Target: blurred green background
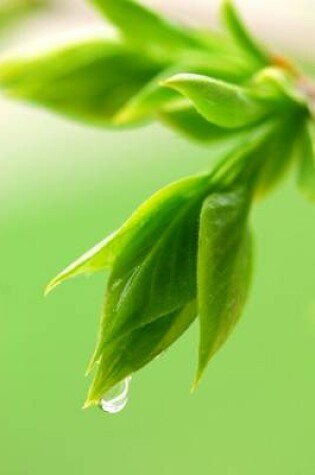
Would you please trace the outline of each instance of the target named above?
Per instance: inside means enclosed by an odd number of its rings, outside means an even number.
[[[83,374],[95,341],[106,276],[102,274],[70,281],[44,300],[43,289],[50,278],[65,265],[122,223],[137,205],[161,186],[177,178],[206,168],[212,158],[207,149],[192,144],[159,126],[145,127],[136,131],[116,133],[85,127],[28,107],[1,101],[0,108],[1,175],[0,200],[1,231],[0,316],[0,475],[88,475],[96,473],[143,475],[203,474],[226,475],[315,475],[314,439],[315,435],[315,207],[304,202],[295,189],[293,176],[284,186],[262,203],[257,204],[252,220],[256,238],[256,271],[251,297],[242,320],[229,342],[211,363],[201,388],[192,396],[190,388],[196,362],[198,329],[195,325],[168,353],[133,377],[128,408],[114,417],[97,410],[81,411],[88,383]]]

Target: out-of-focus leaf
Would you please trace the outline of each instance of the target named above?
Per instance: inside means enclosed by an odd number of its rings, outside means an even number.
[[[147,51],[153,56],[170,58],[181,57],[186,54],[187,50],[206,49],[212,48],[217,51],[221,49],[228,50],[228,43],[218,35],[211,37],[208,35],[206,42],[201,35],[181,26],[174,24],[137,2],[132,0],[91,0],[94,5],[107,17],[110,22],[117,26],[129,44],[135,44],[139,48]]]
[[[287,104],[305,110],[307,103],[306,99],[296,86],[296,76],[289,72],[278,67],[266,67],[254,75],[250,83],[253,88],[263,96],[275,97],[279,96],[279,91],[288,100]]]
[[[279,90],[277,95],[273,94],[272,96],[260,94],[249,89],[223,81],[214,79],[206,76],[195,74],[179,74],[166,80],[164,84],[180,92],[191,101],[197,110],[206,120],[219,126],[231,129],[245,126],[261,120],[271,114],[278,107],[280,108],[284,99],[283,93]]]
[[[43,0],[1,0],[0,5],[0,32],[4,29],[13,24],[18,20],[26,15],[39,8],[44,6],[46,2]]]
[[[200,223],[198,254],[198,276],[197,280],[198,294],[198,312],[200,323],[200,338],[199,365],[195,385],[198,383],[209,360],[223,344],[234,328],[242,312],[249,288],[251,272],[251,240],[247,226],[247,219],[250,203],[250,199],[248,190],[241,189],[224,193],[215,193],[209,196],[204,203],[202,209]]]
[[[227,28],[233,39],[236,44],[257,62],[262,68],[271,62],[270,57],[266,51],[259,45],[256,42],[249,33],[246,28],[239,16],[237,11],[230,0],[225,0],[223,3],[221,13],[222,11],[222,18],[223,22]]]
[[[122,256],[120,259],[127,269],[136,265],[143,255],[146,255],[154,245],[157,238],[171,223],[174,217],[194,199],[196,195],[203,192],[208,186],[209,176],[201,176],[186,178],[169,185],[156,193],[143,204],[134,213],[118,231],[102,241],[69,266],[63,271],[49,284],[47,291],[50,291],[62,282],[68,279],[81,274],[89,274],[107,269],[112,267],[118,254]]]
[[[195,302],[190,302],[181,308],[177,309],[172,313],[165,315],[149,324],[139,327],[121,336],[121,338],[105,345],[102,354],[98,363],[96,375],[90,388],[85,407],[96,405],[107,391],[124,379],[147,364],[164,351],[182,335],[196,317],[196,307]]]
[[[315,201],[315,132],[313,123],[310,121],[304,125],[299,137],[297,150],[298,156],[298,184],[300,191],[305,198],[313,202]]]
[[[300,113],[294,113],[292,116],[284,117],[275,128],[268,141],[253,154],[252,161],[255,165],[258,172],[256,179],[256,195],[260,197],[264,196],[272,190],[285,177],[293,163],[294,153],[294,148],[299,130],[297,126],[303,119]]]
[[[111,124],[113,118],[123,106],[162,70],[165,65],[151,60],[143,54],[138,53],[121,44],[109,42],[105,40],[92,40],[71,46],[37,57],[24,57],[14,60],[9,60],[0,65],[0,84],[10,96],[45,106],[60,113],[95,123],[106,124]]]

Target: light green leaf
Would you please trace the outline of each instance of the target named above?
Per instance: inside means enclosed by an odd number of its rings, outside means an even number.
[[[156,13],[146,8],[136,1],[130,0],[91,0],[94,5],[118,28],[125,37],[129,44],[136,44],[139,48],[149,51],[154,56],[171,57],[187,49],[194,49],[200,47],[201,43],[200,39],[186,28],[173,24],[160,16]]]
[[[102,241],[70,265],[63,271],[54,278],[47,288],[48,292],[65,280],[81,274],[89,274],[107,269],[113,265],[118,254],[123,255],[123,259],[127,267],[135,264],[139,258],[149,250],[155,242],[156,237],[160,235],[171,222],[173,218],[181,209],[186,207],[196,195],[202,194],[208,185],[209,177],[205,175],[182,179],[160,190],[139,207],[135,212],[118,231]],[[127,257],[125,252],[122,254],[123,249],[127,249]]]
[[[98,404],[103,395],[114,386],[128,376],[138,370],[151,361],[164,351],[182,335],[196,317],[196,310],[195,302],[190,302],[181,308],[150,323],[123,335],[120,339],[105,345],[101,356],[97,366],[97,372],[90,388],[86,403],[84,407],[89,407]]]
[[[226,340],[234,328],[240,317],[247,295],[250,282],[251,270],[251,239],[247,227],[247,219],[250,203],[249,191],[244,189],[239,190],[212,194],[204,202],[201,214],[199,237],[197,286],[198,290],[198,311],[200,323],[200,336],[199,365],[195,383],[197,385],[211,357],[216,353]]]
[[[310,121],[303,126],[297,145],[298,163],[298,184],[300,191],[305,198],[313,202],[315,201],[315,128],[313,123]]]
[[[166,80],[164,85],[178,91],[190,100],[200,114],[207,120],[213,124],[231,129],[246,126],[263,119],[273,112],[283,98],[283,94],[279,90],[279,95],[270,97],[268,96],[259,95],[259,91],[251,91],[250,89],[205,76],[196,74],[179,74]]]
[[[233,4],[230,0],[225,0],[223,3],[221,12],[223,22],[230,34],[234,42],[239,45],[239,47],[256,61],[260,67],[263,67],[271,62],[271,59],[268,53],[259,45],[256,42],[249,33],[246,28],[239,16],[238,13]]]
[[[75,118],[101,124],[111,124],[113,118],[125,104],[161,71],[165,65],[148,59],[144,54],[139,54],[118,43],[110,43],[105,40],[90,40],[36,57],[24,57],[10,60],[0,65],[0,86],[11,96],[38,104]]]
[[[147,118],[155,118],[160,112],[173,106],[182,105],[184,101],[187,106],[188,100],[183,100],[182,95],[175,90],[163,86],[165,80],[183,71],[209,75],[213,77],[227,80],[238,81],[248,77],[251,73],[246,64],[242,63],[239,59],[232,55],[228,62],[226,56],[223,58],[217,55],[212,55],[198,52],[193,55],[193,58],[172,65],[165,69],[154,78],[134,96],[130,99],[114,118],[115,124],[120,125],[129,124]]]

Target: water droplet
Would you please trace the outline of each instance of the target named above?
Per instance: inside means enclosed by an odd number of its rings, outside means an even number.
[[[111,414],[115,414],[121,411],[126,407],[128,400],[128,394],[131,377],[127,377],[126,379],[119,383],[107,392],[102,398],[100,404],[101,409],[105,412],[107,412]]]

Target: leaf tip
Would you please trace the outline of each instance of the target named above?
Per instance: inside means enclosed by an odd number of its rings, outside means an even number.
[[[53,279],[46,287],[44,290],[44,296],[47,297],[60,283],[57,279]]]
[[[84,402],[84,403],[82,407],[82,410],[85,410],[90,408],[94,406],[96,404],[92,402],[88,399]]]
[[[172,76],[160,82],[161,87],[162,86],[167,87],[175,89],[180,89],[182,85],[183,84],[188,82],[191,78],[195,76],[195,75],[187,73],[180,73]]]
[[[203,370],[199,367],[194,378],[191,389],[191,393],[194,393],[199,387],[203,374]]]

